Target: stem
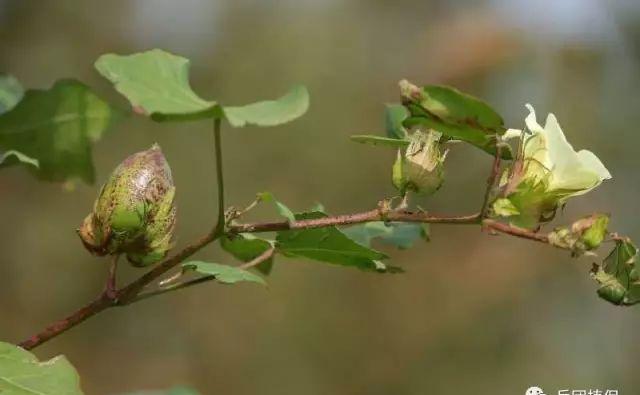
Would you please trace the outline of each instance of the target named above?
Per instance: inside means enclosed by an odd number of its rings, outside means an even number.
[[[480,213],[468,215],[458,216],[446,216],[429,214],[424,212],[396,211],[384,212],[378,209],[368,211],[359,213],[326,217],[292,222],[284,221],[261,223],[257,223],[237,224],[229,226],[229,231],[235,233],[249,233],[266,232],[296,229],[308,229],[325,227],[330,226],[339,226],[356,224],[375,221],[402,222],[437,223],[448,224],[476,224],[480,222]]]
[[[491,172],[487,180],[487,186],[484,197],[483,202],[480,213],[481,218],[486,218],[488,214],[490,207],[491,195],[493,194],[493,190],[500,171],[501,157],[501,147],[498,142],[496,145],[496,152],[494,158]]]
[[[218,214],[216,227],[216,231],[220,234],[224,232],[225,224],[225,211],[224,188],[223,162],[222,155],[221,128],[221,119],[217,117],[214,121],[214,143],[216,167],[216,174],[218,194]]]
[[[482,223],[483,227],[496,231],[507,234],[517,237],[535,241],[544,243],[549,245],[549,239],[548,235],[530,231],[530,230],[518,227],[503,223],[490,219],[485,219]]]
[[[204,276],[173,284],[169,286],[162,288],[139,294],[131,303],[135,303],[152,297],[190,287],[216,279],[215,275],[207,275]],[[237,267],[245,270],[258,265],[263,262],[271,258],[275,253],[275,248],[272,247],[261,254],[252,260]]]

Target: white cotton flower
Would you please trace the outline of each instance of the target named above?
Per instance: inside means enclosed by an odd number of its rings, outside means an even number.
[[[524,226],[532,226],[539,221],[552,217],[558,205],[564,203],[568,198],[586,193],[601,184],[603,180],[612,178],[610,173],[595,154],[587,150],[576,151],[566,139],[554,114],[549,114],[544,127],[537,123],[535,111],[531,105],[527,104],[527,108],[530,112],[525,120],[527,131],[524,136],[523,149],[520,159],[521,163],[516,163],[510,175],[511,179],[505,183],[505,199],[498,199],[494,208],[498,215],[513,217],[512,221]],[[522,131],[511,129],[505,133],[504,137],[509,138],[522,135]]]

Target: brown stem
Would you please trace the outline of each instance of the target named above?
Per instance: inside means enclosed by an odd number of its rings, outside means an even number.
[[[489,219],[485,219],[482,223],[483,227],[499,232],[517,237],[549,244],[549,240],[548,235],[531,231],[527,229],[514,226]]]
[[[129,303],[135,303],[152,297],[190,287],[216,279],[215,275],[208,275],[173,284],[169,286],[161,288],[140,294]],[[275,253],[275,248],[272,247],[261,254],[252,260],[237,267],[243,269],[248,269],[270,259]]]
[[[331,226],[341,226],[376,221],[403,222],[439,223],[448,224],[477,224],[480,220],[480,215],[476,214],[459,216],[448,216],[436,215],[423,212],[395,211],[385,212],[379,209],[359,213],[319,218],[292,222],[284,221],[261,223],[236,224],[228,226],[230,231],[236,233],[248,233],[267,232],[294,229],[307,229]]]

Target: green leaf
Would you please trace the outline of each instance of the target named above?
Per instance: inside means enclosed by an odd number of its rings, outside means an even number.
[[[602,298],[616,305],[630,305],[640,303],[640,267],[637,260],[637,247],[628,239],[619,239],[611,253],[605,258],[601,266],[595,264],[592,273],[592,277],[601,285],[598,289],[598,295]]]
[[[95,177],[91,153],[92,144],[99,140],[112,124],[123,115],[112,108],[92,92],[86,85],[74,80],[60,80],[50,90],[28,90],[21,101],[10,111],[0,116],[0,148],[6,150],[15,150],[39,161],[40,169],[35,173],[42,179],[53,181],[62,181],[73,178],[79,178],[89,183],[93,182]]]
[[[59,356],[44,362],[39,362],[35,355],[21,348],[8,343],[0,342],[0,394],[7,395],[82,395],[83,393],[80,387],[80,380],[76,371],[64,356]]]
[[[403,148],[409,146],[409,141],[407,140],[387,137],[378,136],[374,135],[353,135],[349,138],[355,142],[369,144],[384,146],[388,146],[394,148]]]
[[[388,257],[384,254],[359,244],[351,239],[334,226],[320,228],[297,230],[290,230],[278,232],[276,240],[276,246],[279,252],[290,257],[303,257],[319,261],[340,265],[356,267],[364,270],[383,271],[387,268],[380,261]],[[315,219],[327,216],[321,212],[311,212],[307,213],[296,214],[296,220]]]
[[[266,286],[266,282],[259,276],[248,271],[236,267],[200,261],[191,261],[182,264],[183,269],[194,270],[199,273],[206,275],[210,275],[214,276],[218,282],[226,284],[231,284],[244,281],[259,283]]]
[[[290,222],[295,221],[295,216],[293,212],[285,205],[277,200],[272,193],[268,192],[262,192],[257,195],[259,200],[265,202],[270,202],[274,204],[279,214],[284,217]]]
[[[37,168],[40,166],[38,160],[29,157],[25,155],[20,152],[13,150],[11,150],[0,154],[0,167],[7,166],[13,164],[17,162],[25,164],[28,164]]]
[[[379,239],[384,242],[395,246],[400,249],[407,249],[412,247],[415,242],[421,239],[429,240],[427,224],[394,222],[388,223],[380,221],[376,221],[349,227],[342,229],[343,233],[353,240],[365,246],[370,247],[371,243],[374,239]]]
[[[124,56],[113,54],[104,54],[96,61],[95,66],[98,72],[114,84],[117,91],[127,98],[136,112],[140,112],[151,117],[154,121],[178,121],[217,117],[221,117],[222,113],[218,104],[214,101],[208,101],[201,98],[190,88],[188,75],[190,60],[158,49]]]
[[[437,130],[449,138],[468,142],[490,153],[495,154],[495,136],[504,134],[506,130],[502,117],[488,104],[477,98],[447,86],[431,85],[419,88],[404,80],[400,84],[403,97],[403,102],[412,116],[404,121],[404,126],[410,128],[419,125]],[[510,149],[505,146],[502,150],[502,156],[506,159],[511,159]]]
[[[275,100],[270,100],[262,101],[242,106],[224,106],[224,113],[230,124],[234,127],[243,127],[252,124],[258,126],[274,126],[286,123],[294,120],[305,114],[309,106],[309,95],[306,87],[299,85],[294,87],[285,95]]]
[[[409,111],[401,104],[387,104],[385,107],[385,122],[387,137],[395,139],[404,139],[407,137],[407,133],[403,125],[403,121],[409,117],[410,115]]]
[[[236,258],[244,262],[248,262],[256,258],[268,250],[272,248],[272,242],[257,237],[252,234],[246,233],[229,236],[226,235],[220,239],[221,247]],[[257,271],[258,270],[267,276],[271,271],[273,266],[273,257],[272,257],[256,266]]]
[[[0,115],[12,109],[22,98],[24,94],[24,89],[16,78],[11,75],[5,74],[0,74]]]

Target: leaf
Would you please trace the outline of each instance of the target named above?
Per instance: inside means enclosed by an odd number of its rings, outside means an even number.
[[[435,85],[431,85],[420,88],[414,86],[406,81],[401,81],[401,89],[405,104],[412,116],[404,121],[404,126],[410,128],[419,125],[437,130],[452,139],[461,140],[468,142],[490,153],[495,154],[495,136],[504,134],[506,130],[502,117],[488,104],[477,98],[451,87]],[[505,146],[502,150],[502,158],[511,159],[510,149]]]
[[[429,240],[427,224],[391,222],[387,224],[381,221],[376,221],[349,227],[342,229],[343,233],[353,240],[365,246],[370,247],[371,243],[374,239],[379,239],[384,242],[395,246],[400,249],[407,249],[412,247],[414,243],[420,239]]]
[[[637,247],[628,239],[619,239],[611,253],[605,258],[601,266],[595,264],[592,273],[592,277],[601,285],[598,289],[598,295],[602,298],[616,305],[629,305],[640,303],[640,267],[637,261]]]
[[[353,135],[349,138],[355,142],[369,144],[384,146],[388,146],[394,148],[403,148],[408,146],[409,142],[408,140],[385,137],[373,135]]]
[[[39,161],[40,169],[35,173],[42,179],[53,181],[62,181],[74,178],[79,178],[91,184],[95,177],[91,153],[92,144],[99,140],[112,124],[122,117],[122,113],[114,109],[98,97],[85,85],[75,80],[60,80],[50,90],[28,90],[21,101],[10,111],[0,116],[0,148],[7,150],[14,150]]]
[[[328,227],[299,230],[290,230],[278,232],[276,240],[276,246],[279,252],[290,257],[303,257],[319,261],[340,265],[356,267],[364,270],[383,271],[387,268],[380,261],[388,257],[384,254],[359,244],[351,239],[333,225]],[[307,213],[296,214],[296,220],[315,219],[327,216],[321,212],[311,212]]]
[[[127,98],[136,112],[140,112],[151,117],[154,121],[181,121],[217,117],[222,115],[220,107],[215,101],[208,101],[201,98],[190,88],[188,75],[190,63],[188,59],[158,49],[154,49],[149,51],[128,55],[107,54],[100,56],[94,64],[99,73],[113,83],[117,91]]]
[[[11,75],[5,74],[0,74],[0,115],[12,109],[22,98],[24,94],[24,89],[16,78]]]
[[[7,395],[29,395],[33,394],[44,395],[82,395],[83,393],[80,387],[80,380],[76,371],[64,356],[59,356],[44,362],[39,362],[35,355],[21,348],[8,343],[0,342],[0,394]]]
[[[256,258],[268,250],[272,248],[271,242],[257,237],[251,234],[247,233],[245,234],[238,234],[231,237],[226,235],[220,239],[221,247],[236,258],[244,262],[248,262]],[[267,276],[271,271],[273,266],[273,257],[272,257],[256,266],[256,269]]]
[[[199,273],[206,275],[210,275],[215,276],[215,278],[218,282],[226,284],[231,284],[244,281],[249,282],[253,282],[266,285],[266,282],[259,276],[248,271],[236,267],[200,261],[191,261],[182,264],[183,269],[194,270]]]
[[[257,195],[259,200],[265,202],[269,202],[274,203],[276,209],[280,215],[286,218],[290,222],[295,221],[295,216],[293,212],[285,205],[277,200],[272,193],[268,192],[262,192]]]
[[[401,104],[387,104],[385,107],[385,122],[387,137],[395,139],[406,139],[407,133],[403,125],[403,121],[409,117],[410,115],[409,111]]]
[[[16,162],[28,164],[37,168],[40,166],[38,160],[29,157],[25,155],[20,152],[13,150],[11,150],[0,154],[0,167],[7,166],[15,163]]]
[[[309,106],[309,95],[306,87],[299,85],[294,87],[285,95],[275,100],[270,100],[262,101],[242,106],[224,106],[224,113],[230,124],[234,127],[243,127],[252,124],[258,126],[274,126],[286,123],[292,121],[306,113]]]

